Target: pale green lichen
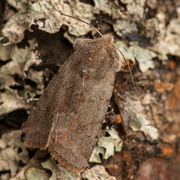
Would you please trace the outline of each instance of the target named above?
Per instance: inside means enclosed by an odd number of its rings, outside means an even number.
[[[115,152],[120,152],[122,148],[123,143],[119,136],[118,132],[113,128],[109,129],[111,130],[101,130],[100,134],[99,135],[97,144],[93,151],[93,152],[90,158],[89,162],[93,162],[100,163],[102,162],[99,156],[99,154],[103,154],[102,155],[104,159],[108,159],[109,157],[114,155]],[[111,136],[105,136],[105,135],[107,133]]]
[[[142,72],[146,72],[149,68],[153,68],[152,69],[155,67],[152,59],[156,57],[158,55],[152,51],[142,48],[136,43],[134,42],[130,42],[130,46],[128,47],[121,41],[117,41],[116,44],[119,47],[126,58],[132,60],[135,64],[135,60],[137,60],[139,65],[139,67]]]
[[[149,121],[147,121],[144,115],[136,113],[137,112],[132,112],[131,119],[129,123],[129,125],[133,131],[142,131],[145,135],[147,140],[153,142],[153,141],[158,139],[159,137],[158,129],[152,126]]]

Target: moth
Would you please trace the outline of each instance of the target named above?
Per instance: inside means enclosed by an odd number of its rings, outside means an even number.
[[[97,141],[98,135],[103,122],[113,90],[114,81],[116,72],[120,71],[120,61],[118,53],[116,49],[113,45],[113,37],[110,35],[104,35],[103,37],[96,39],[80,39],[75,42],[74,47],[74,52],[65,62],[60,68],[48,85],[44,92],[39,99],[37,106],[33,108],[27,120],[22,126],[22,130],[25,134],[24,142],[27,146],[44,150],[48,150],[54,159],[55,159],[67,169],[74,172],[81,172],[87,165],[93,149]]]
[[[48,150],[54,159],[55,159],[68,170],[78,173],[84,170],[87,165],[93,149],[97,141],[98,135],[100,130],[112,95],[116,72],[120,71],[121,65],[118,50],[126,61],[125,57],[113,42],[113,35],[103,35],[92,25],[76,17],[71,16],[58,11],[50,0],[50,4],[54,7],[54,9],[63,15],[79,20],[89,25],[97,31],[101,37],[97,39],[80,39],[75,42],[74,47],[74,52],[65,62],[60,68],[48,85],[44,92],[39,99],[37,106],[33,108],[27,120],[22,126],[22,130],[25,134],[24,142],[27,146],[44,150]],[[135,86],[131,71],[127,63],[135,90],[141,102],[141,100]]]

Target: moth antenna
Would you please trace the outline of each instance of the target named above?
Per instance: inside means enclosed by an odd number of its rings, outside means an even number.
[[[57,9],[54,5],[51,0],[49,0],[51,5],[52,5],[54,9],[62,15],[75,19],[84,23],[90,26],[91,27],[102,37],[103,35],[99,30],[89,23],[79,18],[66,14]],[[138,97],[142,105],[143,105],[142,102],[142,101],[136,88],[133,77],[132,72],[127,61],[125,57],[119,48],[113,43],[112,43],[115,48],[119,51],[126,63],[128,67],[130,74],[133,85],[133,86]]]
[[[120,49],[113,43],[112,43],[115,48],[120,52],[128,67],[130,74],[133,85],[133,86],[138,97],[141,103],[141,105],[143,105],[142,101],[136,88],[135,83],[133,77],[132,72],[128,63],[124,55]]]
[[[54,5],[51,0],[49,0],[54,9],[62,15],[75,19],[80,21],[88,25],[94,29],[101,37],[103,36],[101,32],[99,30],[89,23],[79,18],[66,14],[57,9]]]

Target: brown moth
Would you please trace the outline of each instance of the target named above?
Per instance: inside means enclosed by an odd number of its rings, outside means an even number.
[[[25,134],[25,144],[30,147],[44,149],[42,150],[48,149],[53,158],[57,160],[61,164],[71,171],[76,172],[81,172],[87,165],[93,149],[96,143],[99,131],[100,131],[108,106],[112,94],[115,77],[116,72],[120,71],[120,60],[116,49],[113,44],[113,37],[110,35],[104,35],[103,37],[94,40],[90,39],[81,39],[76,41],[74,45],[74,52],[66,61],[55,75],[38,101],[37,106],[33,108],[27,121],[22,125],[22,130]]]

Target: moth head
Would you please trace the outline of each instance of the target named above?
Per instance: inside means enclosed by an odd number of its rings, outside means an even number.
[[[86,39],[80,39],[76,40],[73,46],[74,50],[81,49],[85,46],[86,42]]]

